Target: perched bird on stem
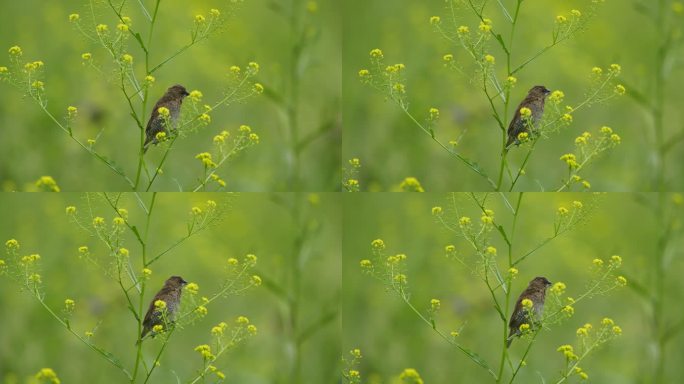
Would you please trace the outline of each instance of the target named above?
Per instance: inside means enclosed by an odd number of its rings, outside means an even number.
[[[526,97],[519,105],[517,108],[513,118],[510,123],[507,131],[508,135],[508,140],[505,147],[508,148],[513,144],[518,142],[518,136],[520,133],[527,132],[528,125],[526,123],[524,114],[521,114],[521,109],[526,108],[529,112],[527,119],[529,119],[529,124],[536,124],[542,117],[544,110],[545,100],[550,92],[545,86],[538,85],[531,88]]]
[[[149,120],[146,127],[146,139],[144,143],[144,152],[146,152],[150,144],[155,144],[158,142],[156,135],[160,132],[165,132],[165,122],[169,122],[172,127],[176,122],[179,115],[183,99],[190,94],[182,85],[174,85],[168,89],[164,95],[160,98],[154,106]],[[167,116],[159,113],[159,108],[166,108]]]
[[[522,292],[517,301],[509,322],[509,334],[506,346],[509,347],[514,337],[521,334],[520,326],[524,324],[533,325],[529,324],[535,320],[530,318],[531,314],[536,318],[540,318],[542,314],[545,301],[546,290],[552,283],[544,277],[535,277],[528,285],[526,289]],[[529,300],[527,309],[524,304],[525,300]]]
[[[180,303],[182,288],[188,283],[179,276],[172,276],[166,280],[161,290],[155,295],[150,304],[143,321],[143,329],[140,338],[137,343],[139,344],[150,331],[153,331],[154,326],[159,325],[166,326],[165,321],[169,322],[173,322]]]

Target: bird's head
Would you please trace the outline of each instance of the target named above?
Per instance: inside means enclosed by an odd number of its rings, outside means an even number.
[[[542,85],[539,85],[532,87],[529,92],[529,95],[535,95],[542,98],[546,97],[547,95],[551,93],[551,91],[544,86]]]
[[[530,288],[531,287],[533,286],[541,289],[545,289],[548,287],[552,285],[552,284],[547,278],[543,277],[535,277],[529,284]]]
[[[177,97],[182,99],[183,98],[189,95],[189,94],[184,86],[178,84],[171,87],[167,90],[167,94]]]
[[[170,278],[166,280],[165,285],[170,287],[177,288],[181,288],[188,284],[182,277],[178,276],[171,276]]]

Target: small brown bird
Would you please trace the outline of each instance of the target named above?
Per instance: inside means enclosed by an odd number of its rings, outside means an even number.
[[[521,116],[520,109],[523,108],[528,108],[531,112],[531,123],[536,124],[542,117],[544,110],[545,100],[550,92],[545,86],[538,86],[531,88],[526,97],[519,105],[517,108],[513,118],[510,123],[507,131],[508,135],[508,140],[506,144],[506,148],[510,147],[513,143],[517,143],[517,138],[520,133],[528,131],[525,122]]]
[[[542,314],[545,301],[545,296],[546,290],[552,283],[544,277],[535,277],[529,284],[526,289],[522,292],[517,301],[509,322],[509,334],[506,346],[509,347],[514,337],[520,335],[520,326],[525,323],[529,324],[535,319],[529,319],[528,314],[529,312],[524,309],[522,302],[524,299],[528,299],[532,301],[533,306],[531,310],[535,317],[539,318]]]
[[[152,329],[156,325],[164,325],[164,320],[162,317],[162,310],[157,309],[155,305],[158,300],[165,302],[166,308],[166,319],[172,322],[179,307],[181,297],[182,289],[187,283],[181,276],[171,276],[165,283],[161,290],[155,295],[150,304],[147,312],[143,321],[143,329],[138,343],[140,343],[143,339]]]
[[[150,144],[157,144],[156,134],[165,130],[163,116],[160,116],[158,111],[160,107],[166,107],[169,111],[169,119],[172,125],[177,121],[180,111],[183,99],[190,94],[182,85],[175,85],[167,89],[165,94],[161,97],[153,107],[151,116],[146,127],[146,139],[144,143],[144,152],[146,152]]]

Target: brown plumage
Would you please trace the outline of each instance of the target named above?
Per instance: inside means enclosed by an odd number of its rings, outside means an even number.
[[[535,277],[529,284],[526,289],[522,292],[517,301],[509,322],[509,334],[506,346],[510,346],[512,339],[516,336],[520,335],[520,326],[525,323],[529,324],[535,320],[533,319],[529,319],[528,312],[523,309],[522,302],[525,299],[532,300],[533,306],[531,311],[537,319],[541,317],[545,300],[545,296],[546,290],[552,283],[544,277]]]
[[[150,144],[157,144],[156,134],[165,130],[163,118],[159,115],[158,110],[161,107],[165,107],[169,109],[170,115],[169,119],[172,125],[175,123],[179,115],[183,99],[190,94],[182,85],[174,85],[168,89],[164,95],[160,98],[154,106],[149,120],[146,127],[146,139],[144,143],[144,152],[146,152]]]
[[[181,297],[182,289],[187,283],[181,276],[172,276],[166,280],[161,290],[155,295],[150,304],[147,312],[143,321],[143,329],[138,343],[150,332],[155,325],[164,325],[163,322],[162,313],[156,309],[155,304],[156,300],[163,300],[166,304],[167,320],[173,321],[179,306]]]
[[[508,135],[508,140],[506,144],[507,148],[517,142],[517,138],[520,133],[528,131],[526,125],[520,114],[520,109],[525,107],[531,110],[531,123],[536,124],[542,117],[544,109],[545,99],[550,92],[545,86],[538,86],[531,88],[526,97],[518,106],[516,110],[513,118],[510,123],[507,131]]]

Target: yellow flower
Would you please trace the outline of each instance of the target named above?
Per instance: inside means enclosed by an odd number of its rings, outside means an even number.
[[[486,253],[495,256],[497,254],[497,250],[496,248],[492,246],[488,246],[485,250]]]
[[[243,316],[240,316],[236,319],[236,323],[240,325],[245,325],[249,324],[249,320],[247,317]]]
[[[520,115],[523,119],[527,119],[531,117],[532,113],[530,109],[526,107],[523,107],[519,109]]]
[[[160,333],[164,330],[163,325],[159,324],[153,326],[152,331],[155,333]]]
[[[251,278],[251,283],[256,286],[260,286],[262,282],[262,279],[257,275],[253,275]]]
[[[592,69],[592,73],[595,75],[601,75],[603,71],[602,68],[598,67],[593,67]]]
[[[152,270],[148,268],[144,268],[142,271],[144,278],[148,278],[152,274]]]
[[[371,244],[374,249],[381,250],[385,249],[385,245],[383,240],[381,239],[374,239]]]
[[[254,86],[254,91],[258,94],[260,94],[264,92],[264,88],[262,84],[258,83],[255,83]]]
[[[65,299],[65,309],[68,311],[70,311],[74,309],[75,305],[75,301],[71,299]]]
[[[433,16],[431,17],[430,18],[430,24],[431,24],[435,25],[440,23],[441,22],[441,18],[438,16]]]
[[[40,90],[44,90],[44,82],[40,81],[35,81],[31,84],[34,89]]]
[[[419,374],[415,369],[411,368],[406,368],[400,375],[400,379],[403,380],[414,383],[418,384],[422,384],[424,382],[423,381]]]
[[[259,71],[260,68],[258,63],[254,62],[249,62],[248,65],[248,73],[252,76],[256,75]]]
[[[610,318],[603,318],[601,323],[605,326],[612,326],[614,325],[614,321]]]
[[[108,26],[105,24],[100,24],[96,26],[96,31],[98,34],[102,34],[108,31]]]
[[[486,62],[490,64],[494,64],[495,62],[495,57],[489,54],[488,54],[484,56],[485,63]]]
[[[5,242],[5,247],[7,247],[9,249],[19,249],[19,242],[15,239],[10,239]]]
[[[87,52],[85,54],[84,52],[81,56],[84,61],[88,61],[89,60],[92,58],[92,54]]]
[[[247,330],[250,335],[256,335],[257,333],[257,327],[255,325],[251,324],[247,326]]]
[[[582,181],[582,184],[585,189],[589,189],[591,188],[591,184],[586,180]]]
[[[435,215],[440,215],[442,212],[442,207],[438,206],[436,206],[432,208],[432,214]]]
[[[626,93],[626,89],[622,84],[618,84],[617,86],[616,84],[615,90],[614,90],[616,94],[621,96],[625,94]]]
[[[155,81],[155,77],[151,75],[147,75],[144,79],[145,81],[148,85],[152,85]]]
[[[39,380],[44,380],[42,379],[48,380],[53,384],[60,384],[61,381],[59,379],[54,371],[50,368],[42,368],[35,376],[35,378]]]
[[[451,54],[446,54],[443,56],[443,60],[446,62],[451,62],[453,59],[453,55]]]
[[[554,90],[548,98],[550,102],[554,103],[555,104],[560,104],[563,100],[565,96],[563,91],[558,90]]]
[[[519,272],[517,268],[513,267],[510,267],[508,271],[509,275],[511,275],[511,277],[516,277]]]
[[[612,64],[610,65],[610,69],[609,71],[616,76],[620,74],[621,72],[621,66],[618,64]]]
[[[471,219],[468,217],[464,216],[460,218],[459,221],[460,226],[466,226],[470,224],[471,223]]]
[[[65,210],[66,212],[66,214],[75,214],[77,210],[75,206],[67,206]]]
[[[198,103],[199,102],[200,102],[203,96],[202,92],[198,90],[195,90],[191,91],[188,97],[194,102]]]
[[[613,133],[613,131],[610,127],[606,126],[602,126],[600,130],[603,134],[609,135]]]
[[[599,267],[599,268],[603,266],[604,261],[598,258],[594,258],[592,262],[595,266]]]
[[[133,59],[132,55],[128,54],[124,54],[122,57],[122,61],[125,63],[129,64],[129,65],[133,63]]]
[[[377,59],[381,59],[385,56],[383,56],[383,52],[379,49],[378,50],[377,48],[370,51],[370,56],[373,58]]]
[[[360,69],[358,73],[359,77],[364,78],[370,76],[370,72],[366,69]]]
[[[205,21],[205,17],[203,15],[199,14],[195,16],[195,22],[200,23],[204,23]]]
[[[554,294],[560,295],[564,293],[566,289],[566,285],[562,282],[557,282],[550,288],[551,292],[556,293]]]
[[[76,22],[80,20],[80,15],[76,13],[74,13],[69,15],[69,21],[72,22]]]
[[[526,298],[524,299],[523,299],[521,303],[524,309],[530,310],[533,306],[533,304],[532,300]]]
[[[445,251],[450,253],[451,252],[455,252],[455,246],[453,245],[449,245],[445,246]]]
[[[247,254],[245,257],[245,262],[253,265],[256,264],[257,260],[257,256],[253,254]]]
[[[128,25],[121,23],[117,25],[117,29],[122,32],[127,32],[129,29]]]
[[[80,253],[84,254],[89,252],[89,248],[86,246],[80,246],[78,249],[79,253]]]
[[[517,82],[517,78],[513,76],[508,76],[506,80],[507,85],[511,87],[513,87]]]
[[[156,300],[154,303],[155,308],[158,310],[163,310],[167,308],[167,304],[165,301],[161,300]]]
[[[622,286],[626,286],[627,282],[627,279],[623,276],[619,276],[616,278],[618,285]]]
[[[364,259],[360,261],[360,266],[363,268],[370,268],[372,267],[372,263],[371,261],[367,259]]]
[[[202,317],[208,314],[208,310],[205,306],[201,305],[196,308],[196,312]]]
[[[524,333],[530,329],[530,325],[528,323],[524,323],[520,325],[519,330],[523,333]]]
[[[216,18],[220,16],[220,11],[217,9],[211,9],[210,12],[211,15]]]
[[[457,29],[457,33],[461,35],[462,35],[466,34],[470,32],[468,26],[459,26]]]
[[[557,23],[562,24],[566,22],[567,20],[567,18],[566,17],[562,15],[558,15],[557,17],[556,15],[556,22],[559,22]]]
[[[561,120],[563,123],[568,124],[572,123],[573,119],[572,115],[567,113],[566,113],[562,115]]]
[[[199,287],[197,283],[191,282],[192,283],[188,283],[185,287],[185,290],[190,294],[194,295],[198,293]]]
[[[574,309],[572,306],[568,305],[564,307],[563,306],[562,312],[568,315],[568,316],[572,316],[574,313]]]
[[[200,121],[205,124],[209,124],[211,122],[211,118],[209,114],[204,113],[200,115],[199,118]]]
[[[429,109],[430,120],[435,120],[439,119],[440,114],[439,113],[439,109],[433,107]]]
[[[259,136],[255,133],[250,133],[249,138],[250,142],[254,144],[258,144],[259,142]]]
[[[621,142],[621,137],[617,134],[614,133],[610,135],[611,142],[615,144],[620,144]]]
[[[431,305],[431,309],[432,311],[436,311],[440,309],[441,305],[441,301],[438,299],[431,299],[430,303]]]
[[[18,46],[11,46],[8,51],[10,55],[17,56],[21,56],[22,54],[22,49]]]
[[[616,335],[621,335],[622,333],[622,328],[616,325],[612,327],[612,332]]]
[[[581,12],[578,10],[574,9],[570,12],[573,16],[578,17],[582,16],[581,15]]]
[[[622,258],[621,257],[617,255],[612,255],[614,256],[611,256],[610,264],[614,267],[620,267],[622,262]]]
[[[491,21],[492,20],[484,18],[480,23],[478,27],[480,31],[485,32],[490,32],[492,28]]]
[[[559,207],[558,210],[558,214],[562,216],[568,215],[569,211],[567,208],[563,207]]]

